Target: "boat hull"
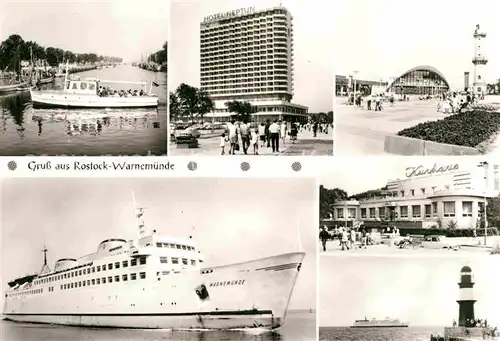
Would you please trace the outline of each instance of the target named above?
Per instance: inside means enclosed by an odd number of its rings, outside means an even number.
[[[4,86],[0,86],[0,94],[3,93],[7,93],[12,92],[19,91],[25,87],[29,85],[29,82],[24,82],[17,84]]]
[[[158,107],[158,98],[153,96],[140,96],[118,97],[102,97],[95,95],[75,94],[59,93],[55,92],[31,91],[31,97],[34,108],[72,108],[76,109],[93,108],[143,108]]]
[[[156,277],[148,274],[147,279],[139,280],[134,283],[123,282],[65,290],[57,290],[27,299],[6,298],[4,316],[11,321],[79,326],[129,328],[191,329],[213,329],[258,328],[273,329],[278,328],[284,323],[288,306],[305,253],[290,253],[248,262],[209,268],[188,270],[179,273]],[[197,291],[201,285],[205,286],[208,296],[203,298]]]

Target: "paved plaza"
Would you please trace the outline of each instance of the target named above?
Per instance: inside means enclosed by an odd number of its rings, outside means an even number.
[[[385,103],[382,111],[370,111],[366,109],[366,102],[363,109],[350,105],[346,105],[347,97],[337,97],[336,113],[335,150],[335,156],[389,155],[391,155],[384,152],[384,143],[386,135],[395,135],[398,131],[415,125],[422,122],[441,119],[445,117],[444,113],[437,112],[438,100],[421,100],[415,99],[410,101],[402,102],[396,101],[392,107],[389,103]]]
[[[317,137],[313,137],[312,131],[304,131],[298,133],[297,139],[294,144],[287,136],[284,143],[280,139],[280,153],[273,153],[271,148],[264,147],[260,147],[260,140],[259,145],[258,156],[274,156],[278,155],[293,156],[322,156],[333,155],[333,129],[329,128],[328,134],[318,133]],[[188,156],[192,155],[205,156],[219,156],[221,151],[219,144],[220,136],[205,138],[199,138],[199,148],[191,149],[182,149],[176,148],[175,142],[170,144],[171,155],[178,156]],[[236,156],[240,155],[245,155],[242,150],[240,141],[240,151],[236,152]],[[253,155],[253,146],[248,149],[248,155]],[[229,144],[227,144],[225,150],[227,156],[233,156],[228,154],[229,148]]]
[[[342,251],[341,247],[338,240],[333,241],[328,241],[326,246],[327,252],[323,251],[321,241],[319,244],[321,254],[344,255],[370,255],[372,256],[379,255],[418,256],[437,256],[456,257],[481,256],[494,256],[490,254],[493,248],[473,247],[462,246],[459,250],[435,249],[431,249],[418,247],[400,248],[396,246],[390,246],[383,244],[373,245],[367,246],[366,249],[359,248]],[[500,255],[494,255],[497,256],[500,258]]]

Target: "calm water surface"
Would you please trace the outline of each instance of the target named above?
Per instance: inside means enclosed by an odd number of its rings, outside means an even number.
[[[111,154],[116,155],[166,155],[167,151],[167,77],[166,73],[157,73],[126,65],[115,67],[75,74],[75,76],[86,77],[95,76],[102,80],[144,82],[155,82],[160,86],[151,89],[159,98],[159,109],[36,109],[32,108],[29,92],[17,93],[0,97],[0,155],[8,156],[13,155],[86,155],[90,156]],[[61,89],[65,78],[58,78],[54,84],[42,86],[42,89]],[[140,89],[140,85],[118,84],[108,84],[116,89]]]
[[[444,331],[444,327],[419,327],[397,328],[366,328],[361,329],[357,328],[339,327],[319,327],[319,340],[322,341],[399,341],[429,341],[431,334],[437,335],[435,334],[443,335]]]
[[[235,340],[248,341],[312,341],[316,339],[316,326],[315,313],[303,312],[289,312],[284,326],[278,331],[273,332],[239,331],[224,332],[218,331],[177,331],[157,330],[113,329],[85,328],[48,325],[16,323],[3,320],[0,321],[0,340],[5,341],[74,341],[80,340],[89,341],[99,341],[103,340],[118,341],[129,341],[136,340],[153,341],[157,340],[180,341],[231,341]]]

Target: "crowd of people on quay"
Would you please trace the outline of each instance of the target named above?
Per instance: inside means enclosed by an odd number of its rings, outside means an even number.
[[[112,87],[107,87],[99,86],[98,93],[99,96],[104,97],[119,97],[140,96],[148,96],[148,95],[145,91],[141,89],[140,91],[136,90],[128,89],[130,90],[117,90],[110,88]]]
[[[468,107],[469,105],[477,103],[480,98],[473,93],[469,92],[447,92],[441,94],[437,107],[437,112],[448,113],[458,113],[462,110]]]
[[[330,125],[326,123],[312,122],[308,123],[288,122],[275,119],[271,122],[268,118],[268,120],[259,124],[254,122],[250,123],[246,120],[239,122],[232,120],[227,124],[227,129],[220,137],[220,141],[221,155],[226,154],[226,146],[229,155],[236,155],[236,152],[241,151],[245,154],[248,154],[249,150],[255,155],[259,155],[259,148],[271,148],[273,153],[280,154],[280,143],[282,147],[287,139],[294,144],[300,132],[309,131],[313,133],[313,137],[317,137],[319,133],[328,134]]]

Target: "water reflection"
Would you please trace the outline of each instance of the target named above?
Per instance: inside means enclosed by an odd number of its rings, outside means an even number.
[[[11,117],[13,122],[16,126],[17,133],[21,139],[24,139],[25,124],[24,115],[25,110],[29,110],[31,107],[30,96],[29,92],[20,92],[0,97],[0,104],[2,115],[2,122],[1,131],[4,132],[7,130],[9,116]]]

